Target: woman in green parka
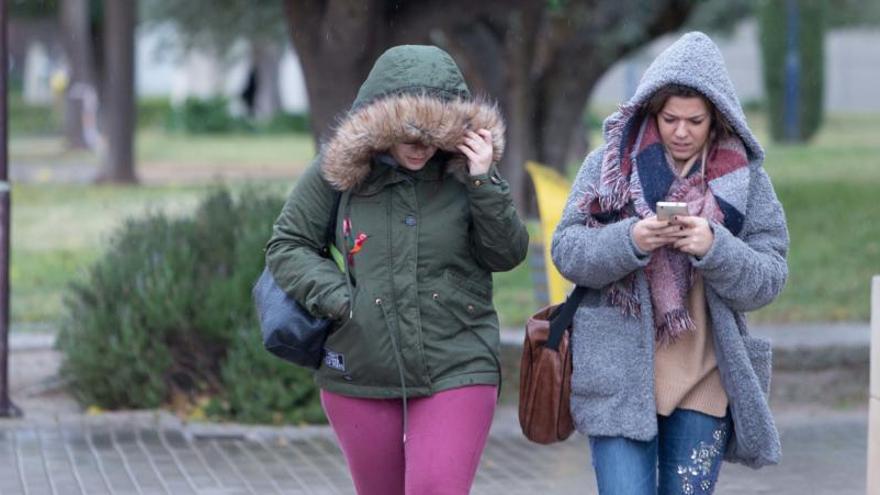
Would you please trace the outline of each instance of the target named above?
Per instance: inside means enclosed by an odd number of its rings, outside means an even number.
[[[338,320],[325,343],[325,358],[315,375],[325,411],[338,437],[359,494],[434,493],[468,493],[488,434],[500,380],[498,319],[492,303],[492,272],[511,270],[525,258],[529,236],[513,205],[508,186],[495,169],[504,147],[504,125],[497,107],[472,98],[456,64],[446,52],[431,46],[397,46],[385,52],[375,64],[351,108],[322,147],[318,158],[296,185],[276,223],[267,248],[267,264],[279,285],[313,314]],[[337,261],[322,256],[326,232],[336,206],[335,246],[342,254]]]

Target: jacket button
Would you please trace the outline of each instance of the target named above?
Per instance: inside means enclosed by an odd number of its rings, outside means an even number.
[[[435,292],[435,293],[432,294],[432,298],[435,300],[439,300],[439,294]]]
[[[404,219],[405,226],[406,225],[411,227],[416,225],[417,223],[415,216],[411,215],[407,215]]]
[[[473,305],[469,304],[468,306],[467,304],[467,311],[471,313],[473,313],[475,309]]]
[[[479,179],[477,179],[473,181],[473,184],[478,187],[482,185],[482,181]]]
[[[382,304],[382,300],[381,298],[377,298],[375,301],[376,306],[377,305],[381,305]]]

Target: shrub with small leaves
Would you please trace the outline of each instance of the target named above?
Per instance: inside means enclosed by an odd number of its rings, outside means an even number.
[[[237,340],[237,345],[230,350],[221,373],[224,385],[224,393],[217,396],[210,403],[207,410],[208,416],[234,418],[238,421],[249,423],[295,424],[324,422],[325,418],[319,402],[318,389],[314,386],[310,371],[290,364],[265,351],[259,333],[246,329]]]
[[[191,218],[171,218],[159,213],[125,223],[111,238],[106,252],[81,281],[73,283],[65,300],[66,310],[57,344],[64,354],[63,371],[75,396],[84,404],[108,409],[157,407],[168,403],[173,395],[184,395],[192,400],[211,395],[209,412],[226,418],[249,422],[323,422],[317,393],[310,374],[263,351],[250,291],[263,266],[263,248],[282,203],[280,199],[248,190],[235,198],[225,189],[206,196]]]

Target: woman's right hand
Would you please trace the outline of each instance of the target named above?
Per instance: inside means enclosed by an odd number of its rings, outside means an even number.
[[[670,235],[680,230],[680,226],[671,224],[668,220],[660,220],[655,216],[651,216],[640,220],[634,224],[631,233],[633,241],[638,249],[645,253],[649,253],[658,248],[675,242],[678,238]]]

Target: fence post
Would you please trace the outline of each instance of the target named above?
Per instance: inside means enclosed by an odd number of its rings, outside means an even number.
[[[0,70],[0,138],[0,418],[21,416],[21,412],[10,400],[8,386],[8,362],[9,298],[9,262],[10,188],[7,178],[8,165],[7,160],[8,124],[7,111],[7,64],[8,56],[7,33],[7,4],[6,0],[0,0]]]
[[[871,333],[870,374],[869,413],[868,438],[867,481],[867,495],[880,495],[880,275],[873,277],[871,295]]]

